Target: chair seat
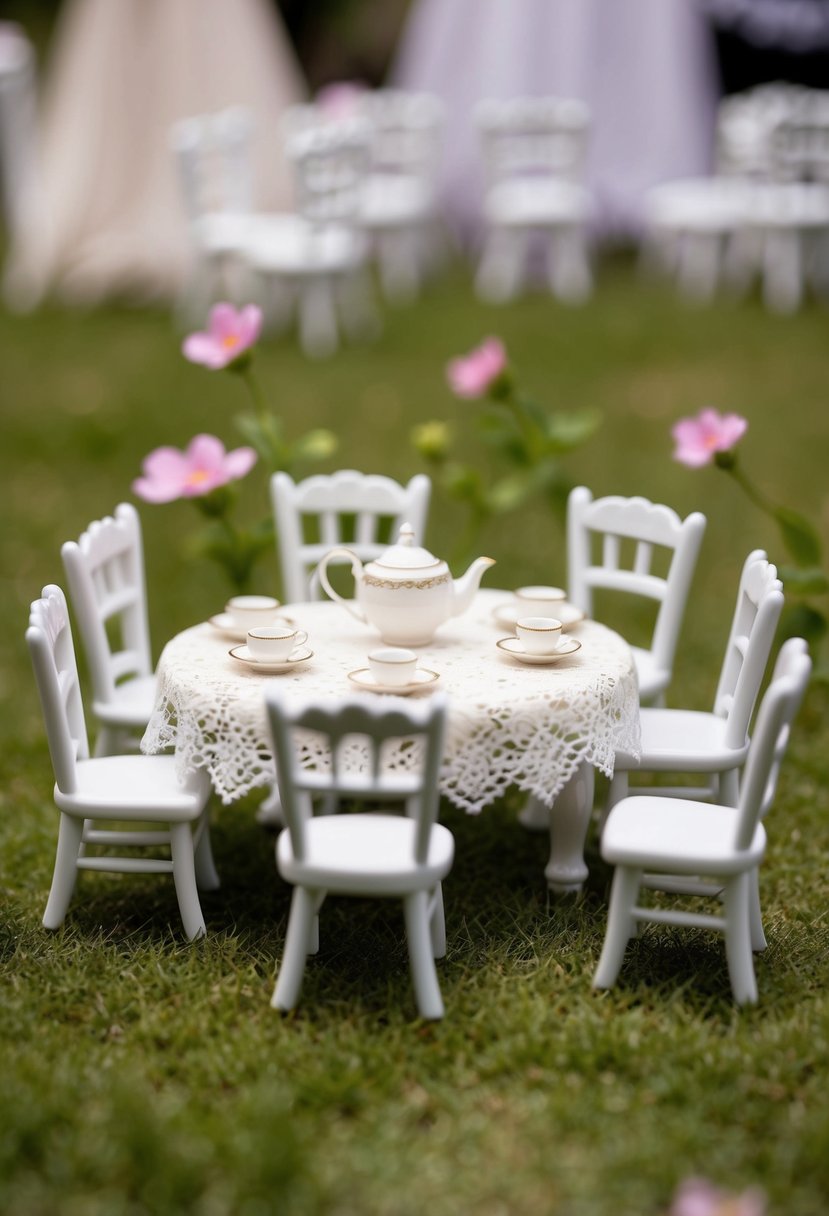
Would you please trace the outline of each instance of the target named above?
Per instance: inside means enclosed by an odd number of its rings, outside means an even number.
[[[766,833],[762,824],[758,823],[749,849],[739,851],[735,846],[739,809],[707,803],[646,795],[626,797],[613,808],[607,820],[601,840],[601,855],[610,864],[635,866],[646,871],[658,871],[663,868],[671,872],[692,875],[720,875],[736,873],[752,868],[762,860],[766,845]]]
[[[107,702],[93,701],[93,712],[103,724],[135,728],[145,727],[154,709],[157,692],[156,676],[142,676],[130,680],[116,686],[112,700]]]
[[[355,268],[365,259],[366,247],[364,235],[343,225],[327,224],[323,227],[314,227],[300,215],[287,214],[259,216],[251,227],[245,246],[246,255],[250,263],[259,271],[297,276],[342,272]]]
[[[813,182],[794,182],[792,183],[768,184],[758,189],[753,197],[748,218],[751,224],[768,229],[820,229],[829,227],[829,187]]]
[[[427,183],[410,174],[375,173],[368,178],[364,191],[360,215],[360,222],[368,228],[387,228],[400,227],[424,221],[432,215],[434,210],[434,195]]]
[[[740,765],[747,754],[748,744],[738,749],[728,747],[725,742],[726,721],[710,712],[647,707],[641,710],[641,758],[639,762],[627,753],[617,753],[615,769],[623,771],[641,769],[646,771],[703,772],[723,771]]]
[[[649,191],[646,206],[648,218],[652,224],[672,229],[721,235],[735,231],[747,222],[754,190],[750,184],[735,179],[711,177],[694,179],[683,179],[662,184]]]
[[[650,701],[666,690],[670,682],[671,672],[658,666],[651,652],[637,647],[631,647],[636,669],[640,699],[644,701]]]
[[[486,197],[484,208],[486,219],[491,223],[510,226],[543,227],[566,223],[580,223],[586,219],[589,206],[589,196],[585,188],[563,179],[557,180],[542,177],[537,180],[529,177],[499,183],[492,188]]]
[[[209,789],[209,779],[205,770],[197,770],[188,775],[186,782],[180,782],[177,774],[175,757],[171,755],[146,756],[134,755],[120,755],[82,760],[77,763],[77,790],[68,795],[55,787],[55,800],[58,807],[68,813],[85,813],[94,818],[97,811],[104,818],[146,820],[151,809],[151,818],[163,817],[174,823],[196,819],[201,812]]]
[[[402,816],[366,813],[343,814],[315,817],[306,824],[306,859],[295,859],[288,829],[279,835],[276,853],[279,872],[286,881],[312,888],[355,895],[399,895],[431,887],[447,875],[453,860],[454,842],[450,831],[441,824],[434,824],[431,831],[428,855],[424,866],[418,866],[414,859],[415,821]]]
[[[198,218],[193,225],[193,232],[199,246],[207,253],[217,255],[224,253],[243,252],[250,237],[251,232],[257,221],[250,213],[240,212],[210,212]]]

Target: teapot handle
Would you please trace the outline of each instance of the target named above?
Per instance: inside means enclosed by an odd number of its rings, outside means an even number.
[[[350,614],[363,623],[367,624],[366,617],[353,606],[354,601],[347,600],[332,588],[327,575],[327,567],[329,560],[335,557],[347,557],[350,561],[356,584],[358,572],[362,572],[362,564],[359,558],[349,549],[342,547],[338,547],[330,550],[321,560],[318,565],[317,570],[320,582],[328,596],[332,599],[342,604]]]

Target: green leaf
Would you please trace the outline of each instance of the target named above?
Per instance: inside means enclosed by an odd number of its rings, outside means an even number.
[[[535,488],[535,480],[531,473],[520,472],[513,475],[502,478],[491,487],[486,496],[490,509],[495,513],[502,514],[514,510],[524,504],[533,492]]]
[[[316,428],[299,437],[293,444],[292,455],[295,460],[315,461],[329,458],[337,449],[339,442],[338,438],[331,430],[324,428]]]
[[[801,595],[819,595],[829,591],[829,575],[819,567],[795,567],[788,566],[779,568],[778,572],[784,584],[785,591]]]
[[[558,412],[547,416],[546,423],[546,435],[548,451],[556,453],[568,452],[580,446],[592,437],[602,422],[602,415],[596,410],[585,409],[572,412]]]
[[[778,524],[784,543],[792,557],[799,566],[818,566],[821,561],[821,544],[815,529],[802,515],[787,508],[777,507],[774,511],[774,516]]]
[[[808,642],[813,655],[827,631],[827,620],[824,614],[810,605],[798,603],[786,608],[781,618],[780,631],[784,638],[793,637],[803,637]]]

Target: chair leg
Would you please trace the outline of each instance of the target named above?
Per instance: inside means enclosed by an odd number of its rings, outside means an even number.
[[[404,304],[413,301],[418,295],[420,284],[420,276],[416,229],[404,228],[381,233],[378,240],[379,264],[380,276],[384,297],[394,304]]]
[[[206,809],[203,814],[197,843],[195,851],[195,872],[198,889],[204,891],[214,891],[220,888],[220,880],[213,858],[208,813]]]
[[[119,744],[119,739],[120,733],[117,728],[102,725],[96,738],[93,755],[97,758],[110,756],[119,754],[120,749]]]
[[[192,827],[189,823],[170,824],[170,843],[173,868],[173,877],[183,925],[186,937],[191,941],[204,936],[206,929],[200,905],[196,880]]]
[[[739,802],[739,770],[734,768],[720,773],[716,795],[721,804],[735,808]]]
[[[404,897],[404,912],[413,983],[417,1005],[421,1017],[428,1019],[440,1019],[444,1012],[433,955],[428,913],[429,896],[427,891],[419,891]]]
[[[628,795],[629,789],[629,773],[625,770],[616,770],[613,775],[608,786],[605,802],[599,821],[599,836],[601,837],[608,815],[615,805]]]
[[[748,884],[749,888],[749,913],[751,944],[752,951],[757,952],[764,950],[767,944],[763,926],[759,890],[759,867],[755,867],[749,874]]]
[[[567,226],[552,234],[548,246],[548,279],[552,293],[559,299],[566,303],[576,304],[583,303],[590,295],[592,288],[592,280],[583,231],[578,227]]]
[[[525,236],[522,232],[494,226],[488,234],[483,254],[475,282],[476,292],[480,299],[493,303],[501,303],[512,299],[518,292],[523,280],[523,267],[526,253]]]
[[[727,962],[733,995],[737,1004],[755,1004],[758,997],[751,946],[749,901],[750,895],[749,876],[745,873],[728,879],[723,892],[726,926],[725,935]]]
[[[440,881],[436,886],[432,896],[432,912],[430,922],[430,929],[433,957],[439,959],[445,957],[446,949],[445,912],[442,891],[442,885]]]
[[[77,875],[77,860],[81,847],[83,831],[83,821],[62,813],[60,817],[59,830],[52,884],[42,922],[44,927],[51,930],[59,928],[63,923],[75,886]]]
[[[321,276],[309,279],[302,288],[299,306],[300,341],[305,353],[311,357],[324,358],[334,353],[338,345],[338,337],[336,313],[332,285],[329,279]]]
[[[613,986],[618,976],[628,942],[636,930],[636,921],[632,914],[641,883],[641,871],[631,867],[617,866],[612,885],[605,939],[598,966],[593,979],[593,988],[609,988]]]
[[[295,886],[293,893],[283,956],[271,1001],[271,1007],[286,1012],[294,1008],[299,997],[307,955],[309,948],[317,906],[315,894],[300,886]]]

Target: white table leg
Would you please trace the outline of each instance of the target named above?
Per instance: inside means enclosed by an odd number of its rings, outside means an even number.
[[[548,887],[556,893],[579,892],[589,872],[584,861],[584,846],[592,811],[594,791],[594,769],[589,763],[583,762],[573,777],[559,794],[551,808],[547,808],[537,798],[530,799],[520,820],[527,826],[537,823],[542,813],[546,816],[550,831],[551,845],[550,857],[545,870]]]

